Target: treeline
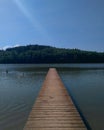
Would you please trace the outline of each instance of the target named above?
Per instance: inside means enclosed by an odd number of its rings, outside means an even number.
[[[9,48],[5,50],[0,50],[0,63],[104,63],[104,52],[102,53],[99,52],[85,51],[77,49],[65,49],[52,47],[48,46],[38,45],[28,45],[26,46],[22,46],[13,48]]]

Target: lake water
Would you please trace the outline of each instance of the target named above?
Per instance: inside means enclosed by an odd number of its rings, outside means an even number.
[[[49,67],[56,67],[61,78],[68,91],[69,92],[70,92],[76,103],[79,108],[88,122],[92,129],[93,130],[104,130],[104,64],[57,64],[31,65],[30,64],[24,65],[11,65],[1,64],[0,67],[0,130],[23,130],[23,128],[26,122],[29,113],[39,92],[46,75]]]

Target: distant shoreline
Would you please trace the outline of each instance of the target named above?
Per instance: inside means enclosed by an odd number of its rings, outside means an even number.
[[[81,63],[86,64],[91,63],[89,64],[98,63],[104,63],[104,52],[84,51],[86,50],[73,49],[57,48],[49,46],[39,45],[28,45],[26,46],[22,46],[11,48],[9,48],[5,50],[0,50],[0,64],[64,64],[68,63],[72,64],[74,63],[78,64]]]

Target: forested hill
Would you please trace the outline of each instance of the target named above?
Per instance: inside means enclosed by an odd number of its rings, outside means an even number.
[[[85,51],[77,49],[62,49],[48,46],[38,45],[28,45],[26,46],[22,46],[13,48],[9,48],[5,50],[0,50],[0,63],[104,63],[104,51],[103,53],[97,52]]]

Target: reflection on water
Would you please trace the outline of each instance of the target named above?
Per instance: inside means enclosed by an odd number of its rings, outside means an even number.
[[[28,115],[35,100],[39,92],[44,79],[49,67],[56,67],[68,91],[70,91],[77,103],[79,107],[88,121],[91,126],[93,130],[103,130],[104,126],[103,121],[104,123],[104,102],[103,104],[104,97],[104,93],[103,95],[104,89],[104,64],[72,64],[56,65],[58,64],[52,65],[47,65],[43,64],[45,65],[0,65],[0,130],[23,130],[24,125],[27,119]]]
[[[77,70],[79,71],[66,71],[68,72],[62,71],[60,73],[61,77],[68,91],[70,91],[71,94],[74,98],[77,103],[77,104],[84,115],[92,128],[92,130],[103,130],[104,128],[104,70],[87,70],[81,71]]]
[[[1,70],[0,75],[0,130],[23,130],[24,124],[31,109],[33,102],[34,104],[34,99],[36,98],[41,86],[43,81],[46,74],[46,72],[26,72],[14,71],[10,71],[7,73],[3,71],[3,73]]]

